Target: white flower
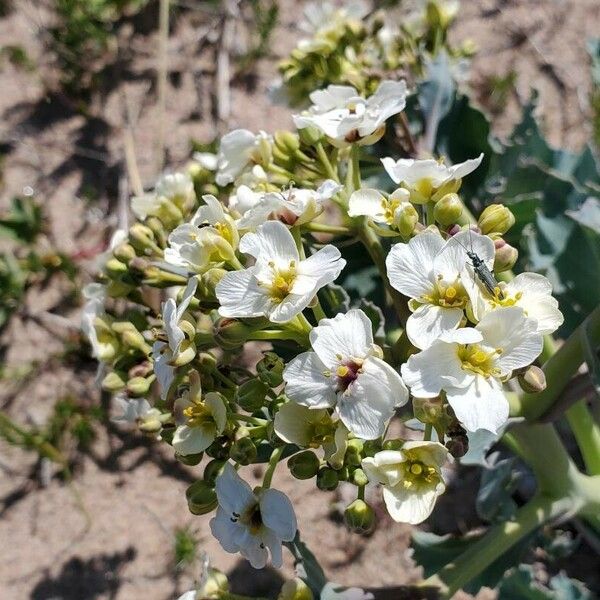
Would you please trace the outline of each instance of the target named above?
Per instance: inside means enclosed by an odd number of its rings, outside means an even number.
[[[161,430],[163,422],[163,414],[158,408],[153,408],[146,399],[136,398],[128,398],[122,395],[118,395],[113,398],[113,403],[116,407],[119,413],[111,418],[112,422],[133,424],[137,424],[140,430],[149,433],[157,433]],[[166,416],[169,416],[167,412]]]
[[[336,28],[341,28],[346,20],[360,20],[368,14],[370,10],[369,4],[362,0],[355,0],[346,3],[343,7],[336,6],[330,2],[311,2],[303,9],[303,20],[299,23],[299,28],[306,33],[310,33],[312,37],[325,35]]]
[[[460,186],[461,179],[476,169],[483,159],[483,153],[478,157],[449,167],[433,159],[420,160],[410,159],[400,159],[396,161],[389,157],[381,159],[382,164],[390,177],[396,184],[401,184],[411,192],[411,201],[419,203],[425,203],[432,199],[436,199],[443,194],[456,191]]]
[[[534,320],[526,318],[521,307],[502,307],[486,314],[475,328],[463,328],[443,334],[439,340],[423,351],[411,356],[402,367],[402,375],[413,396],[419,398],[437,397],[443,389],[458,419],[469,432],[484,429],[494,433],[507,421],[509,409],[508,402],[502,390],[502,382],[510,378],[513,370],[529,366],[542,350],[542,336],[536,331],[537,325]]]
[[[414,210],[412,205],[409,201],[410,193],[406,190],[400,187],[386,198],[380,191],[373,189],[365,188],[355,191],[350,197],[348,215],[352,217],[361,216],[365,216],[370,217],[375,223],[382,223],[394,228],[398,228],[400,224],[400,220],[402,216],[407,209]]]
[[[552,295],[552,286],[545,276],[535,273],[521,273],[509,282],[498,282],[498,292],[492,297],[485,287],[477,282],[480,293],[476,295],[476,299],[473,303],[473,312],[476,319],[480,319],[484,314],[499,307],[516,306],[522,308],[526,316],[537,323],[537,332],[543,335],[552,333],[562,325],[564,318],[558,307],[558,302]]]
[[[348,430],[340,420],[336,421],[331,418],[327,409],[311,409],[292,401],[284,404],[280,407],[274,419],[274,431],[284,441],[305,448],[323,448],[325,460],[334,468],[341,468],[347,446]]]
[[[343,423],[355,435],[364,439],[374,439],[382,435],[395,409],[408,401],[408,392],[399,374],[381,358],[381,350],[373,343],[372,324],[363,311],[354,309],[330,319],[324,319],[310,332],[310,339],[313,350],[299,355],[286,366],[283,375],[286,385],[286,394],[290,399],[311,409],[336,408]]]
[[[182,396],[175,401],[174,409],[177,426],[173,438],[172,446],[177,453],[183,456],[203,452],[225,428],[227,420],[226,415],[226,407],[220,394],[211,391],[202,397],[200,378],[196,371],[192,371],[189,376],[190,387]]]
[[[428,230],[415,236],[407,243],[400,243],[393,246],[386,259],[386,267],[391,286],[413,300],[410,305],[414,311],[409,318],[406,325],[406,332],[412,344],[421,349],[428,347],[444,333],[456,329],[464,318],[464,310],[470,300],[477,300],[478,288],[475,283],[475,274],[467,267],[471,264],[467,254],[466,248],[472,249],[491,270],[493,265],[494,255],[494,243],[489,237],[469,232],[461,232],[446,242],[438,232]]]
[[[390,516],[397,522],[416,524],[423,522],[431,514],[438,496],[446,490],[440,469],[447,459],[448,451],[441,443],[428,441],[406,441],[400,451],[380,451],[375,456],[363,459],[362,466],[369,480],[383,485],[383,497]]]
[[[254,257],[256,261],[252,267],[243,270],[226,273],[216,287],[216,294],[220,303],[219,314],[224,317],[250,318],[264,316],[273,322],[280,323],[288,322],[308,305],[319,289],[335,280],[345,265],[345,261],[334,246],[328,245],[306,259],[301,260],[293,237],[285,225],[276,221],[269,221],[259,227],[255,233],[249,233],[243,236],[239,245],[240,251]]]
[[[300,129],[312,126],[320,130],[333,142],[344,144],[359,141],[363,143],[373,143],[383,135],[386,120],[405,109],[407,91],[405,81],[382,81],[374,94],[367,99],[360,97],[356,89],[350,86],[329,85],[326,89],[312,92],[310,98],[313,104],[308,111],[293,117],[295,125]]]
[[[104,305],[106,297],[106,287],[98,283],[89,283],[83,289],[83,294],[87,301],[83,308],[81,320],[81,330],[87,338],[92,348],[92,355],[98,360],[104,362],[110,361],[115,355],[119,344],[117,339],[107,323],[103,322],[110,318],[106,315]],[[98,319],[102,316],[104,319]]]
[[[153,345],[152,349],[153,369],[160,387],[162,400],[166,399],[169,390],[174,380],[174,375],[175,371],[171,363],[173,359],[173,355],[167,343],[160,341],[156,341]]]
[[[165,249],[164,256],[167,263],[197,272],[202,272],[206,270],[215,262],[231,260],[237,247],[239,239],[236,225],[230,215],[226,213],[223,206],[216,197],[209,195],[203,195],[205,204],[198,209],[189,223],[182,224],[170,233],[168,239],[169,247]]]
[[[210,522],[211,531],[226,552],[233,553],[239,552],[257,569],[265,567],[270,553],[272,565],[278,568],[282,566],[282,541],[292,541],[296,535],[297,523],[292,504],[285,494],[275,489],[263,489],[253,492],[249,485],[241,479],[230,463],[226,463],[222,473],[216,480],[216,492],[219,504],[216,515]]]
[[[329,199],[344,187],[332,180],[327,180],[316,190],[290,188],[281,192],[270,192],[259,194],[251,191],[253,203],[251,206],[246,205],[245,210],[241,211],[242,215],[237,224],[240,229],[253,229],[265,222],[272,219],[281,221],[288,225],[298,225],[310,221],[318,216],[323,210],[323,202]],[[248,204],[250,197],[245,191],[243,197]],[[238,210],[242,208],[240,202],[237,203]]]
[[[217,158],[217,172],[215,180],[218,186],[224,186],[235,181],[238,176],[247,168],[252,161],[256,149],[262,140],[270,140],[269,136],[265,133],[261,132],[257,135],[245,129],[238,129],[228,133],[222,138]]]
[[[194,328],[192,332],[182,321],[185,312],[194,296],[198,283],[197,279],[193,277],[188,282],[184,290],[181,301],[178,306],[173,298],[169,298],[162,306],[162,310],[164,327],[168,340],[169,347],[174,358],[175,358],[193,342]],[[187,330],[188,336],[192,338],[185,344],[186,335],[184,330]]]
[[[216,154],[208,152],[195,152],[191,158],[198,163],[201,167],[209,171],[216,171],[218,167],[218,158]]]
[[[196,199],[193,181],[188,174],[182,173],[175,173],[171,174],[165,174],[160,177],[156,184],[154,192],[138,196],[133,197],[131,201],[131,208],[135,215],[140,219],[144,219],[149,215],[158,215],[166,202],[172,202],[180,209],[191,206]]]

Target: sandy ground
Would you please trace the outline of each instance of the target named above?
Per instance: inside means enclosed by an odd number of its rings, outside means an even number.
[[[196,573],[193,567],[177,575],[172,550],[175,528],[189,526],[196,533],[200,548],[210,554],[213,564],[229,573],[237,591],[260,595],[276,590],[280,576],[273,571],[255,572],[236,557],[224,553],[208,533],[206,518],[189,515],[183,490],[194,479],[194,469],[182,467],[164,450],[143,439],[114,429],[109,433],[101,431],[91,453],[82,457],[68,486],[24,452],[0,443],[0,599],[5,600],[169,599],[188,589]],[[41,69],[28,75],[5,65],[0,73],[0,139],[11,146],[4,164],[1,206],[29,185],[43,204],[52,242],[67,254],[93,248],[104,239],[105,227],[114,228],[119,179],[123,177],[123,139],[125,106],[130,103],[137,159],[145,186],[155,178],[156,101],[152,83],[154,36],[123,36],[119,43],[133,58],[126,81],[92,102],[90,115],[85,119],[64,97],[46,92],[52,70],[40,39],[48,15],[33,2],[14,0],[15,10],[0,22],[2,44],[22,44]],[[533,86],[540,90],[540,111],[552,142],[578,148],[590,135],[585,121],[590,83],[584,42],[600,20],[600,3],[592,0],[548,1],[525,0],[476,2],[463,0],[461,16],[452,33],[456,39],[472,38],[481,50],[473,62],[473,85],[481,90],[486,77],[517,71],[517,92],[510,97],[508,108],[497,120],[497,133],[506,134]],[[344,494],[315,493],[311,483],[296,482],[281,468],[274,484],[289,494],[298,510],[302,538],[313,548],[333,581],[375,587],[415,582],[421,575],[409,556],[410,527],[392,524],[382,511],[379,528],[369,537],[351,536],[340,522],[338,505]],[[91,362],[79,361],[74,369],[50,357],[63,347],[59,334],[32,321],[15,319],[1,339],[7,369],[38,361],[44,366],[34,378],[20,383],[1,381],[0,403],[23,423],[42,423],[56,399],[70,394],[91,403],[100,402]],[[168,87],[166,138],[169,165],[182,165],[188,157],[190,138],[209,139],[214,133],[209,103],[211,57],[196,54],[197,30],[185,23],[170,37],[169,60],[180,75]],[[275,75],[275,58],[284,54],[299,36],[293,24],[303,3],[282,1],[283,22],[273,37],[273,57],[259,62],[253,85],[233,85],[231,125],[271,131],[291,124],[288,111],[269,105],[264,92]],[[472,497],[441,508],[433,518],[444,530],[461,531],[473,523]],[[56,309],[62,295],[60,285],[30,293],[25,306],[32,314]],[[76,310],[61,313],[74,324],[79,319]],[[494,594],[483,590],[477,597],[490,598]],[[283,571],[292,573],[289,561]],[[458,491],[465,482],[456,481]]]

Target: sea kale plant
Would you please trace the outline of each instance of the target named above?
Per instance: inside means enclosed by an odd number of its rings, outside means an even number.
[[[510,156],[519,147],[490,143],[483,116],[458,94],[441,61],[427,66],[428,77],[410,87],[404,80],[379,80],[369,94],[347,85],[332,85],[310,92],[311,105],[293,115],[295,130],[270,133],[237,129],[221,137],[216,153],[197,152],[186,171],[162,175],[152,192],[132,199],[133,225],[115,234],[96,283],[87,286],[83,326],[102,369],[102,388],[115,394],[118,419],[167,444],[182,463],[198,467],[198,479],[185,492],[192,514],[214,513],[209,527],[226,552],[242,554],[255,569],[282,565],[282,545],[293,552],[298,578],[285,583],[280,598],[340,598],[300,538],[295,514],[302,509],[271,484],[276,469],[288,469],[294,477],[329,493],[342,482],[354,488],[355,499],[344,510],[346,525],[357,533],[368,532],[378,519],[364,489],[377,486],[392,521],[414,524],[425,522],[446,489],[448,466],[466,460],[484,465],[485,450],[499,438],[533,471],[538,489],[527,503],[498,515],[497,503],[488,533],[457,547],[446,559],[441,549],[423,587],[449,598],[544,524],[576,516],[592,531],[600,531],[599,430],[583,404],[567,414],[585,463],[585,472],[577,467],[551,424],[536,421],[551,410],[584,360],[592,361],[600,330],[599,309],[566,323],[546,276],[522,270],[510,228],[534,241],[524,250],[531,263],[535,244],[546,232],[543,219],[527,232],[514,215],[537,208],[545,192],[511,209],[500,199],[510,196],[509,185],[533,185],[530,172],[524,184]],[[200,584],[184,598],[230,598],[225,575],[207,567]],[[246,465],[265,464],[261,483],[252,489]],[[559,349],[550,335],[568,325],[572,333]],[[523,146],[537,131],[530,123],[517,140]],[[246,350],[258,347],[265,349],[258,361]],[[393,135],[397,123],[403,123],[401,140]],[[348,597],[372,597],[354,588]],[[422,539],[414,558],[424,554]],[[546,271],[555,279],[560,266]]]

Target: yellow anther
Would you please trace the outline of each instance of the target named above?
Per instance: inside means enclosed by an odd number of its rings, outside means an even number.
[[[410,472],[415,475],[419,475],[423,472],[423,468],[421,464],[419,463],[413,463],[410,467]]]
[[[337,376],[340,377],[344,377],[348,375],[349,371],[350,371],[348,367],[344,365],[341,365],[337,367],[336,372]]]
[[[450,286],[445,292],[445,296],[449,299],[451,300],[455,298],[457,295],[457,291],[454,287]]]

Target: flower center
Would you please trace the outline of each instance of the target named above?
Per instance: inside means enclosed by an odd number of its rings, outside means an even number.
[[[430,294],[422,296],[426,303],[437,305],[446,308],[464,308],[468,301],[468,295],[464,287],[458,278],[453,282],[448,283],[439,276],[434,289]]]
[[[427,486],[438,482],[440,478],[435,468],[424,463],[418,460],[409,460],[404,465],[404,476],[403,483],[406,488]]]
[[[183,414],[187,421],[188,426],[193,427],[200,427],[206,423],[213,420],[212,414],[204,402],[200,401],[195,401],[183,410]]]
[[[393,225],[395,220],[395,215],[396,211],[400,206],[402,201],[398,199],[387,199],[383,198],[381,202],[381,206],[383,211],[384,219],[388,225]]]
[[[487,351],[477,344],[458,345],[458,356],[461,363],[462,369],[481,375],[487,378],[491,376],[496,377],[500,376],[500,371],[495,365],[495,361],[497,357],[502,351],[500,348],[493,351]]]
[[[325,444],[333,441],[335,433],[335,425],[329,415],[325,415],[321,421],[314,423],[310,436],[311,440],[309,445],[314,448],[318,448]]]
[[[241,517],[240,516],[240,521],[247,526],[251,533],[255,535],[259,532],[263,525],[262,517],[260,509],[260,505],[257,503],[249,507]]]
[[[434,188],[433,184],[430,178],[424,178],[417,181],[413,186],[416,191],[423,196],[428,198],[432,195]]]
[[[232,239],[231,230],[226,223],[217,222],[214,227],[221,237],[225,239],[227,242],[231,243]]]
[[[361,371],[363,361],[356,359],[351,359],[337,366],[335,373],[337,379],[336,384],[337,391],[345,392],[349,387],[357,378]]]
[[[500,288],[496,288],[494,296],[491,302],[495,307],[503,307],[512,306],[516,305],[523,296],[523,292],[518,292],[513,296],[508,296],[505,291],[501,290]]]
[[[273,273],[269,288],[269,294],[272,300],[278,303],[282,302],[290,293],[296,277],[296,262],[291,260],[287,269],[282,269],[276,268],[273,262],[269,263]]]

